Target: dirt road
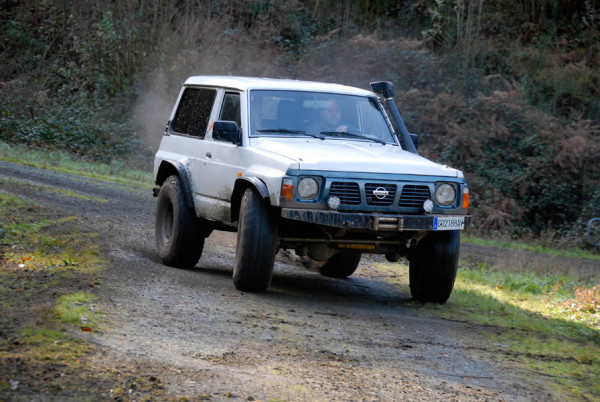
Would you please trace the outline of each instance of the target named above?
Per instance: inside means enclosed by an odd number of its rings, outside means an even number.
[[[234,398],[240,400],[503,400],[553,399],[550,389],[540,377],[508,366],[499,357],[503,345],[495,345],[487,339],[493,328],[436,318],[423,314],[419,305],[412,302],[408,293],[386,281],[387,275],[371,266],[373,259],[365,258],[354,276],[345,280],[330,279],[301,267],[294,257],[279,253],[272,286],[266,294],[253,294],[236,291],[231,280],[235,241],[234,234],[214,232],[208,240],[197,268],[186,270],[165,267],[160,263],[155,249],[153,227],[155,201],[149,190],[1,162],[2,191],[29,198],[69,215],[76,215],[98,235],[98,241],[110,262],[105,269],[101,286],[95,288],[108,325],[102,333],[80,334],[98,347],[97,362],[112,361],[135,365],[160,376],[168,396],[220,400]]]

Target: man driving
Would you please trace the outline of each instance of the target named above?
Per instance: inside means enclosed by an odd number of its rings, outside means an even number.
[[[342,112],[339,103],[335,100],[332,99],[327,102],[327,107],[323,109],[320,113],[320,120],[311,126],[311,132],[317,133],[326,132],[345,132],[348,130],[348,126],[341,123]]]

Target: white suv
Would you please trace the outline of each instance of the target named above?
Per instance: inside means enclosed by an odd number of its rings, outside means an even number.
[[[406,255],[410,261],[410,292],[418,301],[444,303],[451,294],[456,274],[459,248],[459,233],[468,222],[469,191],[462,172],[430,161],[418,155],[413,141],[417,136],[409,134],[393,101],[393,85],[388,82],[372,83],[373,92],[341,85],[289,80],[219,76],[195,76],[186,80],[176,102],[154,162],[155,194],[158,198],[155,227],[159,255],[167,266],[193,267],[201,256],[205,238],[214,230],[238,231],[233,280],[238,290],[265,291],[271,282],[275,255],[279,249],[293,249],[299,255],[322,261],[321,274],[339,278],[350,276],[357,269],[362,253],[382,253],[392,262]]]

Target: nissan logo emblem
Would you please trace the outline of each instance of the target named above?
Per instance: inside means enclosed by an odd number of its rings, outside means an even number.
[[[388,196],[389,192],[385,188],[381,187],[379,187],[373,191],[373,195],[378,199],[383,199]]]

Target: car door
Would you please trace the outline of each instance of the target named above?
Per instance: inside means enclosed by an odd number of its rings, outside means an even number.
[[[242,161],[242,147],[231,142],[215,140],[212,136],[212,127],[215,121],[221,120],[234,121],[240,128],[242,124],[242,116],[241,97],[239,92],[220,89],[216,99],[206,139],[203,144],[202,153],[197,160],[192,162],[193,175],[198,178],[197,203],[198,214],[207,219],[229,223],[231,214],[231,206],[230,201],[235,181],[244,169]]]
[[[186,164],[189,171],[195,206],[197,214],[204,216],[199,212],[206,210],[209,203],[207,199],[212,197],[204,184],[206,180],[206,174],[203,168],[207,153],[206,145],[207,143],[206,136],[212,116],[215,111],[214,105],[218,97],[219,92],[216,88],[194,87],[186,87],[182,94],[171,127],[170,146],[165,151],[172,151],[180,155],[185,155],[187,160]]]

